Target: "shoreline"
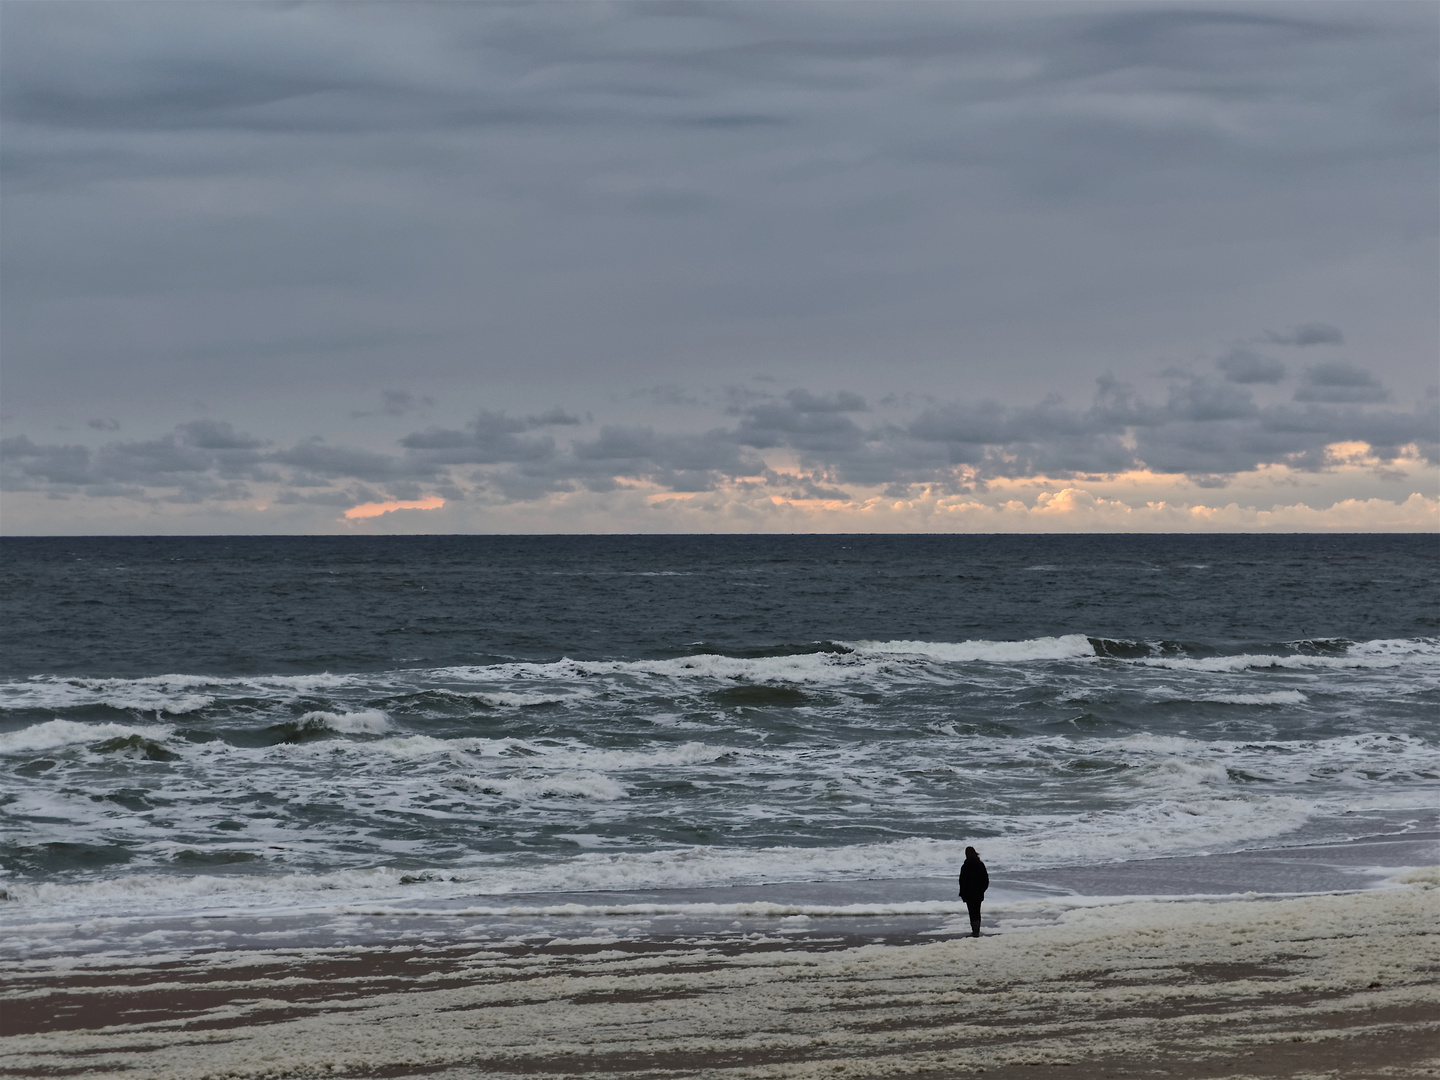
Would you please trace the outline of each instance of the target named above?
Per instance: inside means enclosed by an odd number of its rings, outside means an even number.
[[[1440,1070],[1440,869],[1431,868],[1394,888],[1269,900],[1145,901],[1073,909],[1053,924],[972,939],[805,932],[785,936],[510,943],[450,941],[307,948],[247,948],[145,958],[70,956],[10,964],[0,1002],[0,1075],[199,1077],[452,1075],[456,1076],[865,1077],[1165,1075],[1187,1077],[1339,1075],[1421,1077]]]
[[[139,878],[84,883],[51,892],[25,885],[0,892],[0,965],[36,958],[97,954],[150,956],[165,950],[181,956],[197,950],[460,942],[476,945],[565,938],[691,941],[742,935],[853,935],[866,942],[912,935],[933,938],[968,933],[968,915],[955,895],[954,877],[845,878],[679,888],[486,894],[472,882],[435,873],[408,884],[346,890],[344,883],[297,879],[297,885],[268,894],[278,879],[262,877],[256,890],[249,875]],[[1077,908],[1138,903],[1271,900],[1382,889],[1440,856],[1440,812],[1406,810],[1379,817],[1371,811],[1366,828],[1341,840],[1313,837],[1233,852],[1183,853],[1094,865],[994,871],[985,910],[987,929],[1009,934],[1055,923]]]

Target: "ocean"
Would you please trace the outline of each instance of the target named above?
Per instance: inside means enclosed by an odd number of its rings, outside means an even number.
[[[1377,887],[1408,867],[1440,863],[1440,545],[1434,535],[851,536],[3,538],[0,552],[0,908],[6,956],[466,934],[479,938],[780,932],[861,926],[940,934],[968,929],[954,884],[965,846],[976,846],[992,871],[986,926],[1016,929],[1114,898],[1284,895]]]

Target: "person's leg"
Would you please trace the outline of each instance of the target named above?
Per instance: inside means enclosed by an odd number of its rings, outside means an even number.
[[[972,932],[972,936],[976,937],[980,936],[981,914],[981,902],[967,902]]]

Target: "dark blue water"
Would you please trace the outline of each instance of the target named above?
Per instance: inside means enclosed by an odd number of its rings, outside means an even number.
[[[1199,890],[1214,858],[1269,859],[1265,888],[1302,890],[1317,877],[1275,863],[1272,853],[1422,834],[1440,802],[1440,544],[1433,536],[1014,536],[210,538],[12,539],[0,540],[0,884],[19,923],[110,914],[305,913],[571,902],[607,895],[718,909],[767,894],[834,906],[846,897],[925,897],[973,842],[1011,879],[1079,884],[1098,867],[1141,866],[1129,879]]]
[[[11,676],[59,673],[131,677],[179,671],[227,675],[376,669],[517,659],[673,657],[699,649],[733,655],[759,655],[836,640],[1011,640],[1079,633],[1106,638],[1179,642],[1203,651],[1229,651],[1305,638],[1372,639],[1440,634],[1440,542],[1434,536],[860,536],[6,538],[0,541],[0,673]]]

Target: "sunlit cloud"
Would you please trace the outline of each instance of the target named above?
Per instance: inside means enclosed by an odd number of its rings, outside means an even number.
[[[432,510],[442,508],[447,500],[438,496],[430,496],[419,500],[391,500],[380,502],[363,503],[345,511],[343,517],[348,520],[352,520],[376,517],[401,510]]]

